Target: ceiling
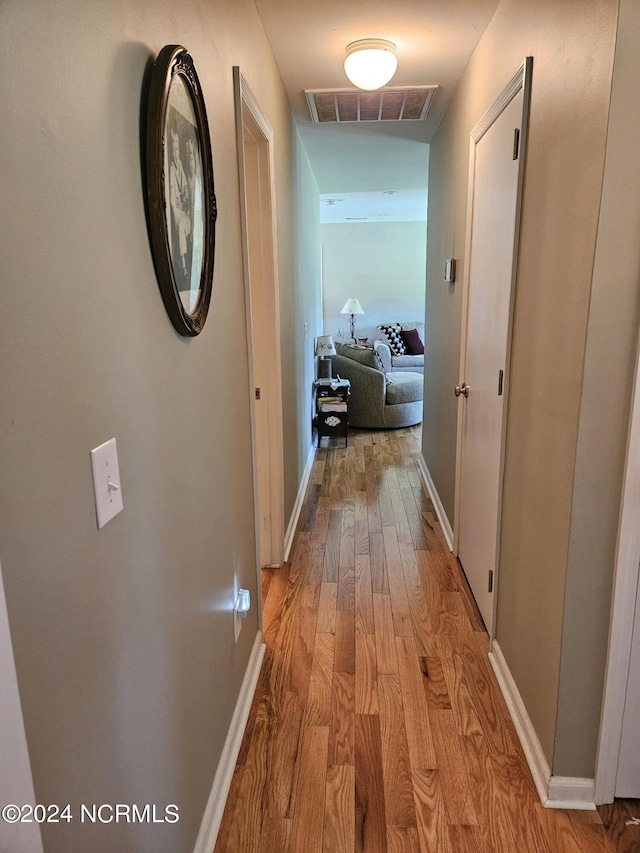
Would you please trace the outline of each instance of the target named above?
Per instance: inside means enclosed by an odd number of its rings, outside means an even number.
[[[500,0],[256,0],[256,4],[274,53],[296,122],[321,194],[340,195],[378,193],[427,189],[428,144],[445,112],[458,81]],[[313,125],[304,90],[353,88],[343,72],[346,45],[354,40],[375,37],[388,39],[396,44],[399,64],[390,86],[438,85],[426,120]]]

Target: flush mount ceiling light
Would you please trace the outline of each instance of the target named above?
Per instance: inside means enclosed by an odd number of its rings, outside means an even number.
[[[367,90],[379,89],[391,80],[397,68],[398,63],[395,44],[387,40],[381,39],[362,39],[351,43],[346,47],[347,55],[344,64],[345,72],[350,81],[359,88]]]

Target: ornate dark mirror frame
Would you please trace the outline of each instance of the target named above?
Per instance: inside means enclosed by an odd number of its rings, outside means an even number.
[[[166,310],[176,330],[183,336],[195,336],[201,332],[208,312],[212,290],[217,210],[209,130],[202,92],[192,56],[180,45],[167,45],[160,51],[151,74],[146,131],[146,177],[149,233],[155,269]]]

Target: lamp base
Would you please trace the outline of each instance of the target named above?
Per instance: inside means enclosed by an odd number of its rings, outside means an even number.
[[[320,357],[318,360],[318,379],[332,379],[332,361],[330,358]]]

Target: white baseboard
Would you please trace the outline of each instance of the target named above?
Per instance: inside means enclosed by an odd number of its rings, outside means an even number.
[[[308,456],[299,486],[298,492],[285,536],[285,541],[284,562],[288,561],[296,530],[299,518],[302,508],[315,456],[316,447],[312,445]]]
[[[549,783],[548,798],[544,805],[549,808],[588,810],[595,810],[595,780],[587,778],[552,776]]]
[[[263,641],[262,632],[258,630],[229,729],[222,752],[194,849],[194,853],[210,853],[214,849],[234,771],[257,683],[266,647]]]
[[[515,682],[511,674],[497,641],[493,640],[489,657],[519,737],[541,801],[545,804],[548,797],[548,791],[551,774],[548,763],[539,740],[521,697]]]
[[[423,486],[433,504],[446,541],[450,551],[453,551],[453,531],[441,501],[423,456],[420,454],[418,460],[418,468]]]
[[[594,800],[595,785],[593,779],[552,776],[541,745],[518,689],[497,641],[493,639],[489,658],[513,721],[519,738],[540,799],[545,808],[592,810],[596,808]]]

